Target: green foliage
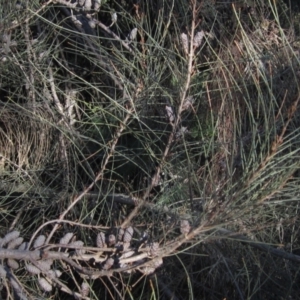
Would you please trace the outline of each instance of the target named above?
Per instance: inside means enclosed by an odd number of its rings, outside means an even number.
[[[201,0],[181,1],[102,1],[98,9],[96,1],[57,1],[0,2],[0,204],[1,236],[7,238],[6,232],[16,229],[27,241],[42,233],[47,239],[41,246],[44,252],[52,255],[55,269],[62,270],[62,277],[49,275],[48,270],[35,277],[26,272],[26,265],[35,248],[28,246],[25,259],[16,251],[15,263],[7,259],[7,242],[0,241],[0,276],[3,283],[1,297],[13,300],[14,294],[27,299],[40,295],[45,298],[60,299],[68,295],[86,299],[128,299],[254,299],[298,297],[297,282],[299,278],[298,234],[299,144],[299,9],[286,1],[242,1],[234,2]],[[135,233],[127,246],[122,237],[115,244],[108,239],[129,228]],[[68,249],[59,245],[62,235],[74,233]],[[98,250],[101,233],[104,237],[105,250]],[[71,243],[82,242],[79,250]],[[37,266],[41,260],[31,262]],[[112,18],[115,12],[118,20]]]

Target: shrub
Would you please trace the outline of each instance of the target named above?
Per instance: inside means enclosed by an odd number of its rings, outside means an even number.
[[[254,1],[244,4],[203,0],[177,1],[84,1],[51,0],[1,3],[0,99],[1,109],[0,139],[1,143],[1,211],[0,276],[3,283],[1,297],[25,299],[35,297],[88,299],[147,299],[151,298],[194,299],[245,299],[296,298],[299,263],[298,249],[299,119],[299,32],[298,27],[299,12],[281,1]]]

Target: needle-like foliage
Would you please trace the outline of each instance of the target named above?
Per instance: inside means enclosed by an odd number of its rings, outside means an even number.
[[[0,0],[0,275],[1,283],[0,298],[93,299],[297,299],[300,261],[298,230],[300,146],[300,86],[299,7],[290,1],[250,1],[168,0],[140,1],[88,0],[8,1]]]

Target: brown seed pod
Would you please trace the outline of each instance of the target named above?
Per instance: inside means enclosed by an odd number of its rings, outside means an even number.
[[[102,248],[106,248],[105,238],[105,234],[103,232],[99,232],[101,233],[98,233],[96,240],[96,243],[97,247]]]
[[[18,250],[24,251],[23,250],[27,249],[28,243],[29,242],[24,242],[19,246]]]
[[[108,236],[108,244],[111,248],[111,246],[115,245],[116,241],[116,239],[115,235],[111,234]]]
[[[146,250],[147,248],[147,253],[148,255],[153,257],[158,255],[159,245],[159,243],[155,242],[156,243],[152,243],[148,244]]]
[[[88,296],[90,290],[90,286],[87,282],[83,282],[81,285],[81,289],[80,292],[81,296],[86,297]]]
[[[54,270],[50,270],[46,273],[51,276],[51,277],[58,278],[62,275],[62,272],[60,270],[56,269]]]
[[[157,258],[153,260],[153,264],[155,267],[156,268],[157,268],[163,264],[163,262],[162,258]]]
[[[123,245],[123,251],[127,251],[130,247],[130,242],[124,242]]]
[[[183,32],[180,36],[181,41],[183,49],[186,55],[188,55],[189,51],[189,45],[188,36],[184,33]]]
[[[54,271],[56,277],[59,278],[62,274],[62,272],[60,270],[56,269]]]
[[[175,114],[172,107],[167,105],[165,106],[166,114],[170,123],[173,123],[175,120]]]
[[[1,241],[0,247],[2,247],[6,245],[8,243],[18,238],[20,234],[20,232],[18,231],[13,231],[8,233],[7,233]]]
[[[117,237],[118,239],[118,241],[122,241],[123,239],[124,232],[125,232],[123,228],[119,228]]]
[[[156,269],[157,268],[163,264],[163,262],[162,258],[156,258],[151,261],[150,260],[146,266],[139,269],[144,275],[148,275],[154,272]]]
[[[26,267],[26,269],[29,273],[37,275],[41,273],[41,270],[37,267],[31,264],[26,264],[25,269]]]
[[[85,0],[84,6],[84,10],[87,11],[91,10],[92,5],[92,1],[90,0]]]
[[[132,41],[136,39],[137,33],[138,32],[137,28],[133,28],[130,33],[129,36],[129,40]]]
[[[127,243],[131,241],[132,239],[132,238],[134,231],[133,227],[129,226],[131,227],[126,228],[125,231],[123,239],[124,242]]]
[[[108,258],[105,262],[103,266],[103,270],[108,270],[112,267],[114,263],[114,259],[112,258]]]
[[[45,235],[41,235],[37,237],[33,245],[34,250],[35,249],[40,247],[44,245],[46,239]]]
[[[19,264],[16,260],[12,259],[7,259],[7,264],[10,268],[15,270],[19,268]]]
[[[53,263],[53,260],[49,259],[45,260],[43,260],[37,261],[37,264],[40,269],[44,271],[46,271],[50,270]]]
[[[193,42],[193,46],[195,49],[199,47],[202,43],[202,42],[204,35],[204,31],[202,30],[198,32],[197,32],[195,36],[194,37]]]
[[[70,244],[69,245],[74,247],[77,248],[83,247],[84,245],[83,241],[78,240],[78,241],[73,242]],[[85,252],[85,250],[83,249],[76,249],[75,251],[76,255],[78,255],[79,256],[84,254]]]
[[[181,220],[180,225],[180,232],[183,234],[188,234],[190,231],[191,227],[188,220]]]
[[[40,286],[44,291],[49,292],[52,290],[52,285],[44,278],[40,278],[39,277],[38,282]]]
[[[94,9],[95,11],[99,11],[100,9],[101,4],[101,0],[95,0],[94,3]]]
[[[8,249],[14,249],[20,245],[21,245],[24,239],[22,237],[18,237],[18,238],[13,240],[8,243],[7,248]]]
[[[70,232],[67,233],[60,239],[59,244],[65,245],[69,244],[69,243],[74,235],[74,233]]]

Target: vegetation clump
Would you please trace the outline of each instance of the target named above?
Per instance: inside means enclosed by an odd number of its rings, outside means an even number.
[[[299,5],[291,1],[252,0],[238,1],[182,0],[147,1],[81,0],[16,1],[0,1],[0,288],[0,297],[6,299],[223,299],[298,299],[300,261],[299,244],[299,171],[300,79]]]

